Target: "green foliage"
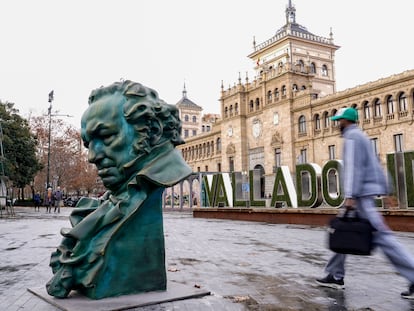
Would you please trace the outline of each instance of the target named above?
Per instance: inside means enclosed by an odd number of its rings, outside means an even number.
[[[275,181],[273,189],[271,205],[273,207],[277,204],[275,203],[285,202],[288,207],[292,207],[292,203],[291,199],[289,195],[288,187],[285,176],[283,172],[282,168],[279,167],[276,172]]]
[[[250,196],[250,206],[255,207],[264,207],[265,205],[265,200],[257,199],[255,197],[254,186],[255,182],[254,184],[255,179],[260,179],[260,175],[259,171],[251,170],[249,172]]]
[[[322,202],[322,198],[319,194],[320,190],[319,188],[320,179],[316,172],[314,167],[308,163],[300,164],[296,165],[296,183],[298,198],[297,196],[298,202],[298,206],[303,207],[312,207],[312,208],[320,206]],[[310,181],[310,197],[305,199],[303,194],[302,183],[307,173]]]
[[[395,154],[393,153],[389,153],[386,157],[387,166],[387,170],[389,174],[389,178],[391,178],[392,185],[393,195],[396,195],[397,191],[397,187],[395,162]]]
[[[30,184],[36,174],[42,167],[36,156],[36,150],[37,142],[34,136],[32,134],[28,122],[19,115],[19,111],[15,109],[13,103],[7,103],[0,102],[0,123],[3,131],[4,175],[9,177],[9,179],[15,187],[22,188]]]
[[[414,156],[414,152],[412,151],[410,152],[405,152],[404,155],[406,180],[407,198],[407,204],[410,208],[414,206],[414,192],[410,189],[414,189],[413,175],[413,171],[414,167],[413,166]]]
[[[329,160],[324,166],[322,170],[322,185],[323,197],[324,197],[327,204],[334,207],[337,207],[341,205],[344,199],[342,194],[340,184],[339,186],[340,174],[340,162],[336,160]],[[337,190],[339,192],[333,195],[332,194],[329,190],[329,174],[331,170],[336,171],[338,184],[337,182]]]

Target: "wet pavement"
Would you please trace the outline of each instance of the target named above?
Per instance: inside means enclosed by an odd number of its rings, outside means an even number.
[[[314,279],[324,275],[323,268],[331,253],[325,248],[326,228],[300,225],[286,225],[239,221],[193,218],[191,212],[164,212],[164,228],[166,240],[166,257],[169,281],[202,288],[211,291],[211,295],[200,298],[190,299],[133,309],[142,311],[155,310],[219,310],[414,310],[414,303],[400,298],[400,292],[406,289],[407,281],[397,274],[379,250],[371,257],[349,256],[347,263],[346,289],[342,291],[320,288],[314,283]],[[61,241],[60,228],[70,226],[68,219],[71,208],[63,208],[61,214],[37,212],[30,208],[16,207],[16,218],[0,218],[0,310],[11,310],[50,311],[59,309],[28,292],[27,288],[44,286],[52,274],[48,266],[50,254]],[[414,254],[414,233],[397,232],[398,239]]]

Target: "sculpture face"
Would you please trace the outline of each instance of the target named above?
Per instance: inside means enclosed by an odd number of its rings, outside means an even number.
[[[132,125],[128,124],[123,116],[122,107],[124,100],[122,95],[116,93],[111,95],[105,95],[92,104],[88,108],[82,117],[81,128],[82,138],[86,147],[89,149],[88,156],[89,162],[94,163],[98,170],[98,174],[101,178],[105,187],[113,191],[117,190],[131,177],[125,172],[124,165],[136,159],[137,155],[133,148],[133,144],[137,134],[133,129]]]

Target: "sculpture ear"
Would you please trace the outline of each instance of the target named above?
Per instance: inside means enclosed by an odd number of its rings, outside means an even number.
[[[163,132],[163,128],[161,122],[158,120],[154,120],[151,125],[150,138],[149,138],[151,146],[154,146],[158,144],[162,136]]]

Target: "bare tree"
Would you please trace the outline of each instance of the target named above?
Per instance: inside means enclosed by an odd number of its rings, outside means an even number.
[[[87,151],[83,145],[79,130],[59,119],[52,119],[50,147],[49,176],[53,186],[60,186],[68,194],[84,195],[101,193],[101,187],[95,166],[87,162]],[[46,186],[48,163],[49,139],[48,118],[45,116],[31,118],[31,127],[39,142],[39,146],[38,155],[45,168],[36,176],[34,183],[36,190],[45,190]]]

